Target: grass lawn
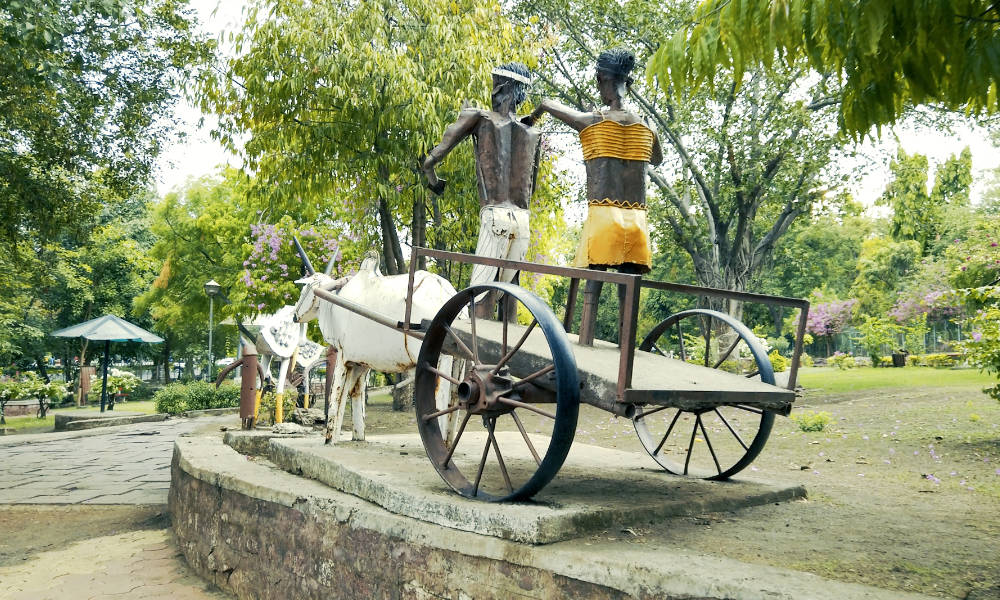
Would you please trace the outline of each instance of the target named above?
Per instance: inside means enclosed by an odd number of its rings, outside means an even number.
[[[899,389],[964,385],[979,385],[986,386],[996,383],[996,379],[975,369],[940,369],[929,367],[908,366],[901,368],[883,368],[861,367],[844,370],[833,367],[809,367],[800,369],[798,383],[807,390],[829,394],[835,394],[885,388],[895,388]]]
[[[5,417],[6,424],[1,426],[5,428],[14,430],[17,433],[39,433],[53,430],[54,426],[54,417],[50,411],[48,416],[43,419],[39,419],[33,415],[29,415],[13,417]]]
[[[33,415],[6,417],[6,424],[1,426],[17,434],[32,433],[47,433],[54,430],[54,414],[59,413],[69,413],[77,411],[84,411],[95,412],[100,406],[91,405],[86,407],[69,407],[52,409],[44,419],[39,419]],[[144,413],[151,414],[156,413],[153,400],[146,401],[135,401],[124,403],[116,403],[116,412]]]

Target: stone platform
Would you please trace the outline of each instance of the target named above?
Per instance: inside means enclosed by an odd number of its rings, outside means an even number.
[[[453,528],[387,510],[376,503],[285,471],[266,458],[241,455],[217,438],[189,437],[176,440],[168,505],[178,543],[191,566],[204,577],[240,598],[540,598],[589,598],[724,599],[915,599],[921,596],[826,580],[811,574],[685,551],[662,543],[648,544],[616,536],[621,527],[539,545]],[[328,450],[307,438],[272,442],[268,445],[301,465],[338,452],[356,465],[348,473],[366,472],[368,479],[394,479],[409,468],[411,457],[424,463],[410,473],[415,487],[429,486],[421,472],[433,472],[418,446],[402,448],[403,438],[382,439],[364,451],[347,442]],[[633,489],[602,476],[595,486],[609,496],[602,499],[551,499],[532,505],[485,505],[488,511],[585,511],[584,502],[606,507],[635,503]],[[611,471],[633,483],[658,476],[662,498],[668,498],[674,480],[616,465]],[[410,497],[462,505],[469,502],[443,490],[443,481],[436,493],[428,488]],[[702,486],[701,511],[723,486]],[[657,515],[655,528],[669,533],[671,519]],[[378,456],[394,466],[375,473],[383,464],[361,462]],[[618,454],[597,454],[592,460],[619,459]],[[620,517],[626,523],[652,509]],[[687,491],[689,501],[699,501],[695,491]]]
[[[166,420],[170,415],[161,413],[151,413],[119,411],[106,411],[102,413],[98,410],[76,410],[65,412],[55,413],[55,431],[71,431],[146,422],[158,422]]]
[[[362,498],[396,514],[456,529],[532,544],[543,544],[587,535],[610,527],[643,526],[675,517],[730,510],[805,497],[805,488],[752,481],[711,482],[674,477],[662,471],[644,454],[618,451],[575,443],[558,476],[529,502],[497,504],[467,499],[454,493],[441,479],[428,461],[418,434],[372,436],[366,441],[325,445],[319,435],[296,439],[272,438],[262,454],[283,470],[317,480],[335,489]],[[532,461],[517,431],[496,433],[507,462]],[[485,434],[467,433],[458,454],[464,449],[477,455],[485,441]],[[246,446],[239,433],[226,438],[236,449]],[[520,446],[525,449],[522,457],[509,450]],[[537,447],[545,447],[540,439],[534,440]],[[251,437],[260,445],[260,435]]]

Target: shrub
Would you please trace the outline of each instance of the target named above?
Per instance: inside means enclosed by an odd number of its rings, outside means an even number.
[[[838,351],[833,356],[829,357],[828,362],[842,370],[850,369],[856,366],[855,358],[851,355],[845,354]]]
[[[273,424],[275,420],[276,394],[273,392],[266,392],[262,395],[260,407],[257,417],[259,423],[268,424]],[[294,393],[285,393],[283,400],[283,413],[286,420],[291,418],[291,415],[295,408],[295,402],[296,398]]]
[[[217,390],[214,384],[202,381],[195,381],[188,383],[172,383],[157,391],[153,398],[155,403],[156,411],[175,415],[190,410],[198,410],[235,407],[239,405],[240,389],[237,385],[224,384]]]
[[[807,353],[803,352],[800,357],[800,365],[806,367],[812,367],[814,364],[814,359]]]
[[[171,383],[155,393],[153,398],[156,412],[161,413],[165,413],[174,415],[179,414],[187,410],[187,395],[186,384],[182,383]]]
[[[823,431],[826,426],[833,422],[832,414],[824,411],[816,413],[809,411],[804,411],[799,413],[790,415],[790,417],[798,426],[801,431],[806,432],[816,432]]]
[[[774,372],[777,373],[785,371],[788,368],[789,360],[780,354],[776,348],[768,355]]]

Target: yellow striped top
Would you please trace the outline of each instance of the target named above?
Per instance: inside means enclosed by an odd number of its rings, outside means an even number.
[[[654,133],[642,123],[636,123],[624,125],[615,121],[607,119],[587,127],[580,131],[579,135],[583,151],[584,161],[596,158],[606,157],[647,162],[651,159],[654,142]]]

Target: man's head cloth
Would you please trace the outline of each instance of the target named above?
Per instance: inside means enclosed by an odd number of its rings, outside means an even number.
[[[511,62],[499,66],[492,70],[492,74],[509,80],[515,106],[520,104],[526,99],[526,89],[531,81],[530,72],[525,65],[515,62]]]

